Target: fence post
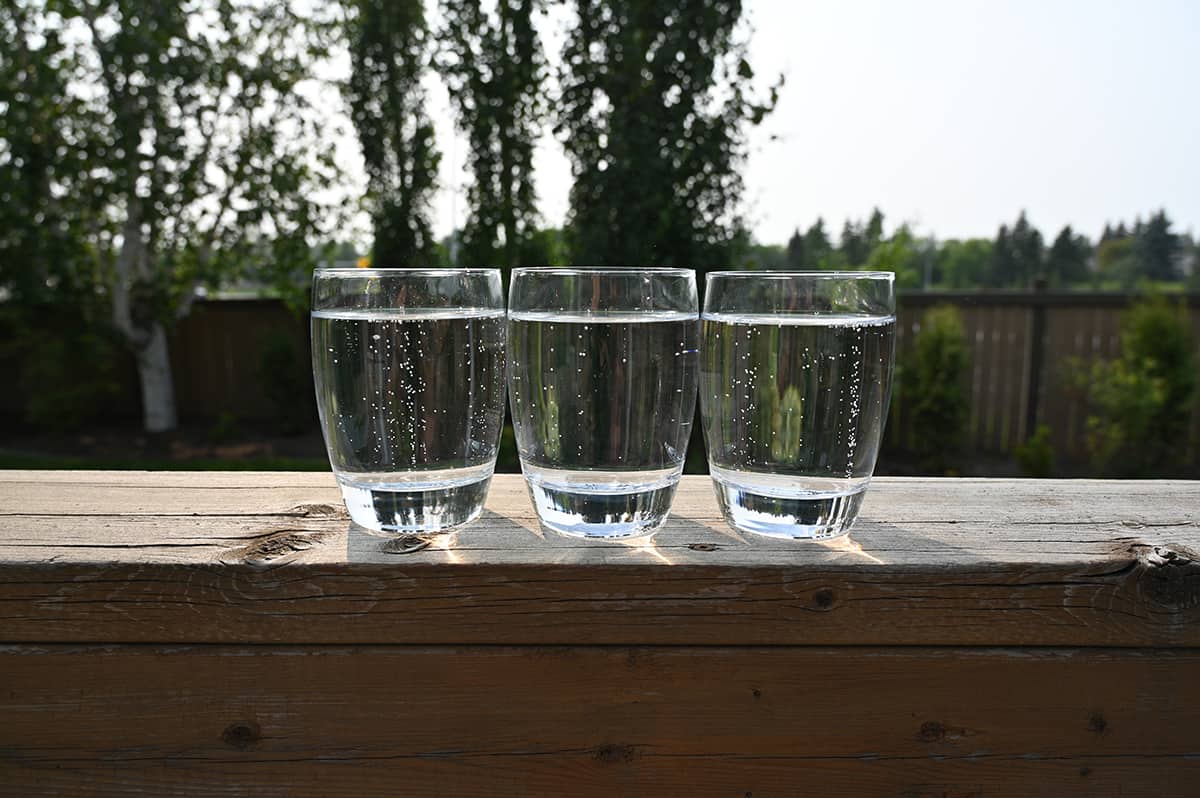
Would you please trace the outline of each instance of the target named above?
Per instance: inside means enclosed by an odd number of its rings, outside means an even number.
[[[1047,280],[1044,275],[1038,275],[1033,282],[1034,294],[1031,298],[1032,325],[1029,340],[1029,354],[1030,370],[1025,409],[1025,435],[1026,439],[1035,433],[1038,425],[1039,408],[1044,368],[1046,317],[1046,300]]]

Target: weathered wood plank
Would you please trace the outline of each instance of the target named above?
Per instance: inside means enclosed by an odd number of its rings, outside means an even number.
[[[454,538],[411,553],[364,533],[347,522],[329,474],[149,474],[0,472],[0,641],[374,643],[451,644],[849,644],[1197,646],[1200,638],[1200,483],[983,480],[878,480],[851,539],[822,545],[744,539],[721,521],[706,478],[684,478],[671,524],[648,546],[584,543],[540,532],[519,477],[496,477],[486,515]]]
[[[382,795],[604,795],[791,796],[1094,795],[1191,795],[1200,771],[1199,652],[882,648],[557,648],[35,647],[0,648],[0,784],[12,795],[121,793],[219,795]]]

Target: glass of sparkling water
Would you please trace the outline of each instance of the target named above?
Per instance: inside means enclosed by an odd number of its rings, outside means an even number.
[[[665,523],[683,466],[695,405],[698,359],[698,310],[694,271],[686,269],[569,269],[514,269],[510,289],[508,366],[510,405],[522,468],[537,514],[545,526],[570,536],[596,538],[640,537],[651,533]]]
[[[352,520],[371,532],[392,535],[404,532],[433,532],[464,524],[480,514],[495,464],[504,406],[505,311],[498,269],[318,269],[314,276],[311,327],[314,376],[322,428],[331,464]]]
[[[709,273],[702,322],[701,406],[711,474],[724,517],[737,529],[779,538],[824,539],[847,533],[856,518],[873,471],[887,413],[894,352],[895,314],[892,272],[795,273],[741,271]]]

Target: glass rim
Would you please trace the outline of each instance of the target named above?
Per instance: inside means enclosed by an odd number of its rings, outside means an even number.
[[[515,276],[519,274],[542,274],[568,276],[587,275],[669,275],[685,277],[695,275],[695,269],[683,267],[640,267],[630,266],[628,267],[519,267],[511,269],[511,275]]]
[[[313,270],[314,276],[363,276],[367,277],[392,275],[405,276],[449,276],[479,274],[499,274],[500,270],[496,268],[466,268],[450,267],[440,268],[436,267],[404,268],[371,267],[367,268],[351,267],[320,267]]]
[[[789,271],[767,270],[725,270],[708,272],[705,278],[710,280],[717,277],[724,278],[790,279],[798,278],[811,279],[886,279],[894,281],[896,273],[888,271]]]

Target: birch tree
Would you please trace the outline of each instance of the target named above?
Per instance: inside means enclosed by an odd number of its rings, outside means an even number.
[[[322,235],[323,210],[314,198],[332,177],[332,161],[304,89],[322,52],[328,27],[323,21],[296,13],[286,5],[224,0],[160,3],[149,0],[19,0],[0,8],[0,52],[36,49],[53,40],[60,51],[40,66],[54,70],[64,90],[63,125],[74,132],[62,150],[85,163],[74,181],[87,187],[91,213],[73,216],[97,262],[94,290],[108,300],[112,322],[135,355],[140,382],[144,427],[149,432],[171,431],[177,424],[167,333],[189,311],[198,288],[244,272],[291,277],[312,267],[311,243]],[[43,194],[61,204],[72,199],[67,185],[50,185]]]

